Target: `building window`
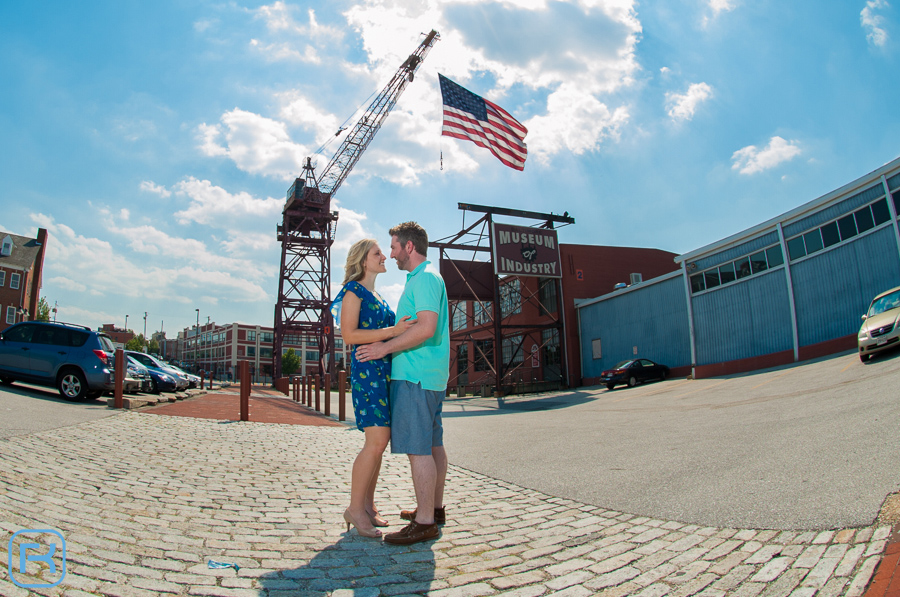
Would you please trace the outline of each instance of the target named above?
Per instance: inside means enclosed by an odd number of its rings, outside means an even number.
[[[513,314],[521,313],[521,303],[520,280],[515,278],[500,285],[500,296],[501,316],[506,317]]]
[[[10,277],[10,288],[15,290],[19,289],[20,283],[21,275],[17,273],[12,273]]]
[[[305,355],[306,361],[318,361],[319,359],[319,351],[306,351]]]
[[[543,356],[544,366],[557,366],[561,364],[561,355],[559,339],[559,330],[555,328],[551,329],[546,329],[542,331],[542,340],[544,345]]]
[[[247,332],[247,341],[256,341],[256,338],[257,334],[255,330],[252,330]]]
[[[245,348],[247,349],[247,356],[250,357],[255,357],[256,355],[256,347],[254,346],[249,346]]]
[[[6,312],[6,323],[11,324],[16,323],[16,308],[13,306],[8,306]]]
[[[260,351],[260,358],[271,358],[272,356],[273,349],[271,348],[261,348]]]
[[[260,335],[260,341],[263,343],[272,343],[274,339],[274,333],[270,332],[262,332]]]
[[[467,303],[464,301],[454,302],[451,306],[452,312],[452,317],[451,330],[455,331],[467,328]]]
[[[492,365],[494,356],[493,352],[493,340],[476,340],[474,343],[474,371],[485,371],[492,370]]]
[[[492,306],[492,302],[488,301],[480,302],[476,300],[473,304],[474,313],[473,314],[474,325],[481,325],[492,321],[491,314]]]
[[[848,240],[858,235],[890,221],[890,213],[886,198],[882,198],[861,208],[854,212],[790,239],[787,242],[789,258],[793,261]],[[892,198],[897,203],[897,194]]]
[[[539,279],[539,293],[540,309],[541,315],[555,314],[558,310],[557,303],[557,291],[555,279]]]
[[[780,245],[775,245],[753,254],[702,272],[692,275],[690,279],[692,294],[715,288],[752,275],[758,274],[784,264],[784,258]],[[798,237],[801,243],[803,243],[803,237]],[[789,252],[793,250],[788,242]]]
[[[344,343],[342,339],[340,338],[336,338],[334,342],[335,342],[335,350],[343,350]]]
[[[457,346],[457,373],[460,375],[464,374],[468,369],[468,343],[462,343]]]
[[[0,271],[0,287],[2,287],[5,285],[5,281],[6,273],[5,271]]]
[[[503,362],[506,364],[513,364],[522,363],[524,360],[524,350],[522,346],[522,335],[517,335],[502,339]]]

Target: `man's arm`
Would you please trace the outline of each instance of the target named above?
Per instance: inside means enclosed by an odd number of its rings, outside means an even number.
[[[417,323],[398,336],[386,342],[378,342],[358,347],[356,353],[358,361],[366,361],[380,359],[389,354],[413,348],[423,343],[435,335],[438,318],[438,314],[432,311],[424,310],[417,312]]]

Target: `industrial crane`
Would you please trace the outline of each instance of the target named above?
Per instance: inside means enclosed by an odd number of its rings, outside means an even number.
[[[320,175],[316,177],[311,158],[306,159],[303,176],[297,178],[288,190],[282,224],[277,227],[277,237],[282,246],[278,297],[276,306],[273,345],[274,379],[281,377],[282,350],[285,343],[299,344],[302,337],[315,339],[318,350],[318,372],[321,378],[335,371],[333,359],[334,333],[330,312],[330,253],[339,212],[331,210],[331,199],[370,143],[431,48],[441,36],[433,29],[405,61],[348,134]],[[326,357],[331,361],[326,368]]]

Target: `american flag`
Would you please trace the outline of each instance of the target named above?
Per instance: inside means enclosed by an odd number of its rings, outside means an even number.
[[[504,164],[517,170],[523,170],[527,154],[527,145],[523,142],[528,130],[505,110],[493,103],[471,92],[440,74],[439,78],[443,101],[443,120],[442,135],[473,141],[478,146],[489,149]]]

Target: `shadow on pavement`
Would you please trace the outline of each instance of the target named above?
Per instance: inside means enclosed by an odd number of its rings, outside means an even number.
[[[590,392],[578,391],[550,395],[549,396],[535,397],[530,397],[526,395],[508,396],[499,400],[487,398],[458,399],[446,401],[442,417],[447,418],[510,414],[520,412],[532,412],[562,409],[579,405],[595,400],[597,396]],[[446,406],[461,408],[459,411],[453,410],[447,412]]]
[[[324,548],[305,565],[297,568],[283,570],[258,577],[260,588],[285,595],[326,596],[337,590],[351,591],[355,597],[372,597],[383,594],[380,588],[390,584],[392,594],[428,594],[435,576],[435,559],[430,542],[406,546],[396,546],[383,543],[380,539],[361,538],[352,530],[335,543]]]

